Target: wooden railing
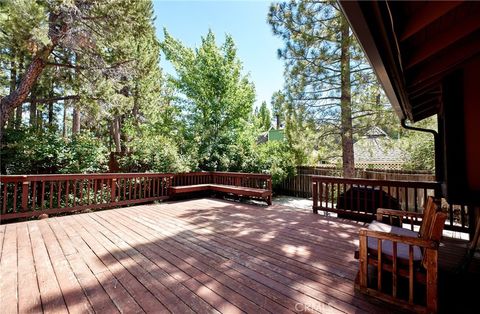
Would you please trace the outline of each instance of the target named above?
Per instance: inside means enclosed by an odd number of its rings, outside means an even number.
[[[203,184],[218,184],[240,186],[245,187],[267,189],[272,190],[271,175],[265,174],[248,173],[226,172],[215,172],[195,172],[175,174],[172,182],[172,186],[181,186]]]
[[[275,191],[280,194],[308,198],[312,197],[312,175],[325,176],[343,177],[343,169],[334,167],[318,167],[298,166],[295,175],[290,175],[274,187]],[[365,169],[355,168],[355,173],[354,178],[384,180],[395,180],[418,181],[434,181],[436,176],[432,173],[427,171],[387,170],[375,169]]]
[[[172,174],[87,174],[46,175],[2,176],[0,186],[2,206],[1,218],[2,220],[56,213],[125,205],[164,199],[168,198],[168,187],[173,176]]]
[[[376,180],[372,179],[340,178],[341,177],[315,176],[312,176],[312,188],[313,212],[318,214],[318,211],[333,212],[344,218],[352,218],[364,221],[370,221],[375,219],[376,208],[388,208],[413,212],[423,212],[423,206],[428,196],[436,196],[440,195],[441,188],[440,183],[433,181]],[[468,206],[462,205],[447,204],[444,199],[441,206],[447,210],[448,218],[444,229],[463,232],[469,232],[468,221]]]
[[[51,214],[128,205],[167,199],[170,195],[170,186],[177,186],[207,184],[222,184],[256,188],[271,189],[271,176],[264,174],[238,173],[227,172],[193,172],[176,174],[164,173],[124,173],[92,174],[40,175],[16,175],[0,176],[0,220],[7,220],[19,218],[39,216],[43,214]]]
[[[212,172],[190,172],[186,173],[179,173],[175,174],[175,175],[172,182],[172,186],[184,186],[191,185],[206,184],[210,184],[212,181]]]
[[[238,186],[253,188],[265,189],[272,190],[272,186],[271,175],[266,174],[246,173],[222,172],[212,172],[212,183],[215,184],[233,185]]]

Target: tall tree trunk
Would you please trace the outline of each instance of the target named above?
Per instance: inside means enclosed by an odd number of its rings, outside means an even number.
[[[41,110],[37,110],[37,126],[36,124],[37,130],[42,130],[43,128],[43,112]]]
[[[341,22],[341,82],[341,125],[343,172],[344,177],[350,178],[355,176],[354,154],[353,141],[353,130],[352,113],[351,92],[350,63],[350,42],[349,25],[345,18],[342,15]]]
[[[67,113],[66,115],[67,107],[67,101],[64,101],[63,111],[62,128],[62,137],[65,138],[66,136],[66,127]]]
[[[23,107],[24,106],[20,105],[16,108],[15,126],[16,129],[19,129],[21,127],[23,115]]]
[[[76,105],[75,105],[73,109],[72,122],[72,136],[80,132],[81,127],[80,122],[81,124],[81,115]]]
[[[15,124],[15,128],[18,129],[20,128],[22,124],[23,114],[23,107],[21,103],[16,109],[16,115]],[[24,70],[24,57],[22,53],[19,57],[19,62],[18,71],[20,72]],[[17,74],[20,75],[20,73]]]
[[[14,49],[12,52],[12,58],[10,63],[11,67],[10,74],[10,91],[9,89],[10,94],[14,92],[16,90],[17,76],[17,72],[16,55]],[[13,110],[9,113],[8,122],[8,128],[14,129],[15,119],[15,113]]]
[[[53,126],[54,122],[54,103],[53,101],[48,103],[48,126],[51,127]],[[52,81],[49,93],[49,98],[53,98],[54,96],[54,85],[53,81]]]
[[[30,109],[29,122],[30,126],[36,129],[37,123],[37,115],[36,117],[37,111],[37,99],[36,90],[34,87],[31,91],[30,96]]]
[[[52,102],[50,102],[48,106],[48,124],[50,127],[53,126],[54,122],[54,103]]]
[[[122,152],[121,141],[121,125],[120,116],[116,114],[112,123],[112,132],[114,144],[115,144],[115,148],[117,153],[121,153]]]

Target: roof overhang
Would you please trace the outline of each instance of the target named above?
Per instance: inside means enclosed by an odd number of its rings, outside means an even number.
[[[340,0],[340,5],[377,75],[393,107],[401,119],[406,118],[412,121],[418,121],[438,113],[442,105],[442,82],[445,76],[464,65],[473,58],[480,55],[480,3],[464,1],[444,1],[440,2],[422,1],[362,1]]]

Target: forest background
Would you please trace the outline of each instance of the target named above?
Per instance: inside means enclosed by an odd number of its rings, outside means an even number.
[[[232,36],[227,35],[220,38],[210,31],[203,36],[199,47],[189,47],[165,30],[161,42],[156,35],[152,1],[136,1],[54,0],[48,1],[9,0],[0,2],[0,72],[1,174],[75,173],[107,172],[113,170],[123,172],[177,172],[203,170],[270,172],[276,184],[293,173],[298,165],[335,164],[343,169],[344,177],[354,176],[354,143],[375,126],[384,130],[403,153],[405,169],[433,170],[433,140],[427,135],[403,130],[336,2],[298,1],[272,3],[264,18],[273,32],[283,43],[276,56],[284,62],[284,88],[272,94],[270,102],[255,106],[255,84],[243,68]],[[281,141],[261,141],[261,135],[278,126],[286,137]],[[166,75],[159,64],[162,57],[176,70],[174,75]],[[435,119],[428,119],[417,124],[423,127],[435,128]]]

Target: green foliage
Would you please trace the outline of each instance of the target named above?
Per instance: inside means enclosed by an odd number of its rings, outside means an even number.
[[[276,141],[272,141],[257,146],[255,150],[255,162],[249,170],[255,172],[269,172],[272,176],[272,182],[275,186],[280,183],[289,176],[294,175],[296,170],[295,156],[286,142]]]
[[[258,130],[262,132],[267,131],[270,129],[271,125],[271,114],[269,109],[265,101],[261,104],[260,108],[255,110],[255,126]]]
[[[251,113],[255,95],[253,85],[246,76],[241,75],[242,65],[236,54],[236,49],[232,37],[227,35],[224,44],[218,48],[216,44],[214,34],[210,31],[202,40],[201,48],[193,49],[186,47],[179,41],[175,39],[165,30],[165,39],[162,45],[162,50],[177,72],[177,77],[171,79],[179,93],[178,102],[184,114],[185,136],[190,143],[191,150],[197,150],[198,167],[205,170],[227,170],[236,162],[232,160],[233,153],[232,149],[240,138],[240,133],[245,126]]]
[[[22,129],[20,130],[8,130],[5,135],[8,144],[2,149],[1,154],[2,164],[8,174],[62,173],[81,173],[102,172],[106,171],[106,148],[91,133],[87,132],[80,133],[72,139],[65,139],[60,136],[54,131],[47,129],[40,133],[30,129]]]
[[[137,140],[128,145],[131,152],[122,157],[118,160],[121,168],[123,171],[134,172],[186,172],[191,170],[192,161],[179,153],[177,144],[170,138],[156,134],[150,134]]]
[[[403,167],[407,170],[426,170],[435,171],[435,153],[434,140],[432,134],[423,132],[413,131],[406,130],[400,141],[402,150],[406,153],[406,161]],[[414,126],[417,127],[436,130],[437,129],[436,116],[417,122]]]

